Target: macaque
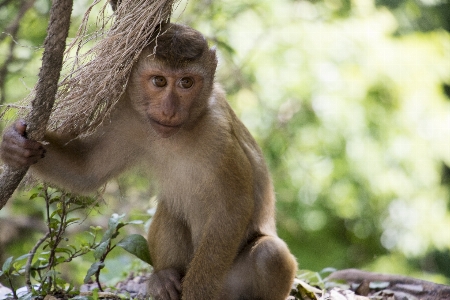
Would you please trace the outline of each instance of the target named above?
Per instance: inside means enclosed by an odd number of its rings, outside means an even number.
[[[27,139],[25,121],[17,121],[5,131],[1,145],[1,158],[11,167],[31,166],[31,171],[44,180],[71,191],[83,194],[93,191],[118,174],[136,164],[148,166],[158,185],[158,205],[148,233],[148,242],[154,270],[149,279],[148,293],[156,299],[168,300],[247,299],[282,300],[289,295],[297,267],[296,260],[276,233],[274,210],[275,198],[272,183],[260,149],[246,128],[237,117],[227,102],[224,93],[214,80],[217,61],[215,49],[210,49],[204,36],[196,30],[183,25],[164,24],[157,40],[149,44],[133,67],[126,90],[113,111],[93,134],[80,139],[51,132],[46,133],[45,144]]]

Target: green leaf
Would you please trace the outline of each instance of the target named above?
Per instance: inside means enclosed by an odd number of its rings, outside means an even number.
[[[26,270],[25,271],[25,266],[22,266],[21,268],[17,270],[17,273],[21,276],[23,276],[25,274]]]
[[[29,256],[32,254],[28,253],[26,254],[25,254],[21,256],[20,256],[16,259],[15,260],[15,261],[19,261],[29,257]]]
[[[56,277],[55,279],[54,277],[55,282],[60,286],[65,286],[67,283],[64,279],[60,277]]]
[[[50,270],[46,272],[44,276],[44,278],[56,278],[59,273],[60,275],[60,273],[54,270]]]
[[[121,228],[125,226],[127,223],[121,222],[120,221],[117,225],[116,230],[117,231]]]
[[[53,211],[50,215],[50,219],[52,219],[54,221],[59,221],[59,220],[54,218],[55,215],[57,215],[59,210],[57,210]]]
[[[54,265],[60,264],[65,262],[66,260],[66,258],[62,256],[60,256],[56,258]]]
[[[322,291],[316,288],[301,280],[300,280],[298,286],[297,284],[298,293],[301,299],[311,299],[315,300],[318,299],[316,293],[320,295]]]
[[[115,232],[116,228],[117,228],[117,224],[109,224],[107,229],[102,237],[101,243],[102,242],[103,242],[111,240],[112,237]]]
[[[119,234],[119,233],[117,230],[111,237],[111,239],[115,239]]]
[[[49,203],[52,204],[56,202],[59,202],[60,200],[60,196],[56,196],[56,197],[50,199]]]
[[[57,253],[65,253],[69,255],[72,255],[72,253],[69,249],[65,248],[56,248],[55,251]]]
[[[35,270],[39,268],[43,261],[39,259],[38,259],[32,264],[31,268],[33,271],[33,269]]]
[[[65,292],[72,296],[80,294],[79,293],[79,291],[75,290],[73,285],[72,283],[68,283],[65,289]]]
[[[31,293],[27,293],[19,297],[19,300],[32,300],[33,298],[33,294]]]
[[[89,283],[90,279],[96,272],[100,270],[105,266],[104,263],[98,262],[94,262],[96,263],[93,263],[87,272],[86,277],[85,275],[84,282],[85,284]]]
[[[150,254],[148,249],[148,245],[146,239],[141,235],[137,234],[133,234],[126,237],[116,244],[121,247],[128,252],[134,255],[143,261],[151,265],[152,265]]]
[[[119,224],[121,219],[126,215],[124,214],[121,215],[113,214],[109,220],[108,225],[108,229],[110,229],[114,232]]]
[[[120,220],[126,215],[124,214],[120,215],[116,214],[113,214],[109,220],[108,224],[108,228],[102,238],[101,243],[109,241],[115,238],[118,234],[117,230],[125,225]]]
[[[109,244],[109,240],[101,243],[100,244],[95,250],[94,254],[94,258],[97,260],[99,260],[106,252]]]
[[[31,195],[29,199],[32,200],[39,196],[41,194],[37,193],[35,193]]]
[[[9,274],[13,258],[13,256],[12,256],[8,258],[7,258],[2,267],[2,271],[6,274]]]
[[[72,218],[66,221],[66,226],[70,225],[74,223],[77,223],[78,220],[80,220],[80,218]]]

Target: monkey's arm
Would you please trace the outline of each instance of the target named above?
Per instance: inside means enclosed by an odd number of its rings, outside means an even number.
[[[92,192],[112,177],[115,176],[134,161],[139,153],[137,147],[132,148],[134,144],[113,125],[110,125],[100,129],[92,135],[82,139],[79,138],[71,140],[67,137],[57,135],[53,133],[47,133],[45,139],[48,143],[45,147],[47,151],[46,156],[29,169],[39,177],[49,182],[78,193],[83,193]]]
[[[49,182],[77,193],[85,193],[92,192],[111,178],[117,175],[127,167],[131,166],[143,153],[141,144],[145,138],[145,133],[142,129],[142,123],[128,110],[120,108],[109,118],[92,134],[83,138],[73,138],[49,132],[45,137],[46,156],[29,169],[39,177]]]

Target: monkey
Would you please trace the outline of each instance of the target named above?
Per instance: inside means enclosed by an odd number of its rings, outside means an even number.
[[[14,168],[29,166],[32,173],[46,181],[76,193],[84,194],[94,191],[110,179],[134,165],[146,165],[158,185],[158,204],[148,232],[148,245],[154,268],[148,280],[148,294],[159,300],[194,300],[211,299],[230,300],[247,299],[280,300],[288,297],[297,269],[297,262],[285,243],[277,235],[275,221],[275,195],[272,181],[261,150],[247,128],[238,118],[227,101],[225,93],[214,78],[218,62],[215,47],[210,48],[206,39],[201,33],[185,25],[166,23],[161,26],[161,34],[144,49],[132,69],[126,89],[111,115],[89,136],[77,137],[50,131],[45,134],[45,144],[26,138],[26,123],[21,119],[5,130],[0,148],[2,161]]]

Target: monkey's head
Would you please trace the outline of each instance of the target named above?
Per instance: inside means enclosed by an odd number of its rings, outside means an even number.
[[[215,49],[210,49],[204,36],[199,32],[189,27],[176,24],[165,24],[156,30],[159,35],[142,53],[133,69],[127,89],[128,96],[134,109],[149,121],[153,129],[162,137],[169,137],[178,132],[181,127],[187,128],[195,123],[203,113],[207,107],[214,83],[214,76],[217,64]]]

